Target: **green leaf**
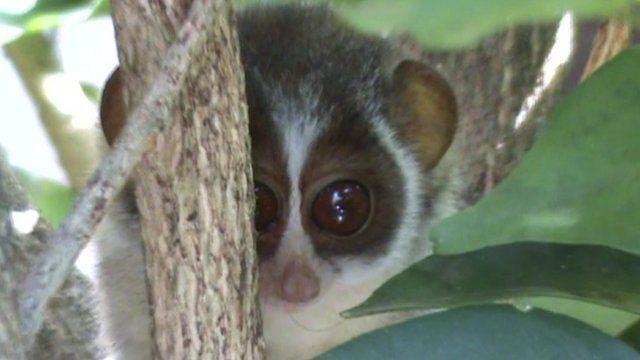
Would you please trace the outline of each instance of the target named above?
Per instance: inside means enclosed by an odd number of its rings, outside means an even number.
[[[471,0],[335,0],[332,3],[339,14],[351,23],[364,30],[373,32],[408,31],[430,48],[447,48],[467,46],[474,44],[484,37],[511,25],[557,20],[567,11],[571,10],[578,16],[584,18],[605,17],[631,4],[632,0],[488,0],[481,1]],[[281,0],[272,0],[266,2],[292,2]],[[248,0],[235,0],[243,5]],[[326,0],[315,0],[314,2],[326,3]]]
[[[83,92],[87,97],[88,98],[97,105],[100,103],[101,93],[101,89],[97,86],[88,82],[80,82],[80,85]]]
[[[41,15],[47,13],[63,13],[68,11],[72,11],[76,10],[80,8],[85,8],[91,6],[96,0],[39,0],[33,8],[29,10],[26,14],[32,16],[36,16]]]
[[[640,351],[640,320],[628,328],[620,335],[620,339],[638,351]]]
[[[90,16],[90,18],[96,18],[104,16],[109,16],[111,11],[110,5],[110,1],[108,0],[99,0],[99,2],[95,6]]]
[[[96,0],[39,0],[31,7],[22,12],[6,12],[0,11],[0,22],[8,22],[12,24],[23,23],[29,18],[36,17],[44,15],[61,14],[71,11],[74,11],[86,7]]]
[[[26,33],[38,32],[66,24],[84,21],[91,17],[95,17],[108,14],[108,0],[39,0],[36,5],[23,14],[10,14],[0,12],[0,23],[16,27],[21,27]]]
[[[565,243],[603,244],[640,254],[640,140],[640,46],[624,52],[598,71],[563,101],[536,143],[509,178],[474,206],[446,219],[434,227],[431,233],[436,253],[458,253],[487,246],[522,241],[539,241]]]
[[[640,359],[640,355],[620,341],[610,337],[593,328],[567,317],[537,310],[524,313],[507,306],[481,306],[447,311],[426,316],[364,335],[317,358],[322,360],[357,359],[415,359],[446,360],[463,359],[484,360],[507,359],[529,360],[552,359],[575,360],[592,359]]]
[[[55,227],[57,227],[72,207],[74,203],[76,195],[70,188],[54,181],[33,175],[23,170],[18,169],[14,169],[18,177],[27,190],[29,194],[35,203],[35,205],[45,219]]]
[[[625,310],[640,314],[640,256],[603,246],[587,245],[571,245],[536,243],[518,243],[487,248],[468,253],[455,255],[436,255],[428,257],[393,278],[378,289],[361,305],[344,313],[345,316],[359,316],[383,312],[405,310],[431,310],[500,301],[511,301],[517,297],[549,296],[582,300]]]
[[[538,298],[529,298],[519,299],[514,302],[514,305],[519,308],[535,308],[542,309],[569,316],[597,328],[610,335],[617,335],[630,325],[640,319],[639,315],[604,306],[574,300],[557,298]]]

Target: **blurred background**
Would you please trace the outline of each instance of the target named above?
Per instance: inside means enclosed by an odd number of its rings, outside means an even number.
[[[4,110],[0,119],[0,147],[47,220],[56,227],[72,205],[76,194],[90,175],[98,159],[102,139],[100,135],[98,114],[99,92],[109,75],[117,65],[117,56],[112,22],[108,16],[92,16],[94,5],[63,12],[64,16],[57,18],[45,12],[43,26],[52,26],[52,29],[16,40],[22,33],[22,29],[0,23],[0,42],[5,44],[0,52],[0,107]],[[36,0],[0,0],[0,12],[6,14],[25,14],[36,7]],[[82,272],[93,278],[93,250],[90,245],[80,257],[77,264]],[[82,5],[70,0],[70,5]]]
[[[59,72],[53,71],[46,75],[51,77],[47,91],[53,102],[58,102],[62,112],[74,117],[72,125],[81,131],[92,132],[98,130],[98,118],[96,102],[85,95],[80,86],[82,84],[97,89],[101,88],[110,73],[117,66],[117,57],[112,22],[107,16],[85,21],[72,21],[56,30],[54,34],[50,34],[53,54],[60,66]],[[63,184],[70,185],[70,181],[59,161],[54,147],[38,114],[38,110],[7,51],[2,51],[0,58],[0,105],[4,111],[0,119],[0,145],[7,153],[10,163],[36,176],[47,178]],[[20,13],[34,5],[35,1],[23,0],[0,0],[0,11]],[[13,29],[0,25],[0,39],[7,39],[13,35]]]

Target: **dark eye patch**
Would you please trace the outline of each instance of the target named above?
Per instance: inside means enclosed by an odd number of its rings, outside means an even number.
[[[337,256],[362,256],[366,258],[372,258],[385,253],[397,232],[405,202],[402,174],[397,163],[389,151],[385,148],[370,122],[366,120],[361,112],[354,111],[350,105],[345,108],[336,106],[330,123],[311,148],[301,176],[300,187],[303,193],[303,226],[311,238],[315,249],[319,256],[326,258]]]

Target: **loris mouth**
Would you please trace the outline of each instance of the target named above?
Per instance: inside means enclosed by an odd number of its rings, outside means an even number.
[[[319,333],[329,331],[347,320],[339,315],[340,311],[327,302],[325,298],[318,298],[304,304],[287,302],[276,298],[264,299],[260,298],[263,317],[266,325],[279,327],[285,324],[293,325],[303,332]]]
[[[271,293],[264,293],[262,290],[259,295],[259,298],[261,306],[268,309],[271,311],[273,310],[285,313],[294,314],[300,313],[312,307],[319,302],[319,297],[315,297],[307,301],[301,302],[293,302],[284,300],[280,297]]]

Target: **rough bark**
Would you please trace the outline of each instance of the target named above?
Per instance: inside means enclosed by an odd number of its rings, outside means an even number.
[[[41,218],[32,231],[26,234],[21,233],[14,227],[11,216],[15,212],[22,212],[32,209],[29,200],[11,172],[0,153],[0,359],[96,359],[100,357],[101,351],[94,342],[97,332],[91,310],[93,306],[91,284],[78,271],[73,271],[62,288],[51,300],[44,314],[45,320],[44,326],[35,339],[23,334],[18,315],[18,301],[23,282],[38,256],[42,255],[44,240],[50,233],[48,226]]]
[[[127,88],[128,108],[134,108],[141,100],[140,96],[160,70],[160,65],[171,44],[185,41],[196,34],[205,34],[201,52],[191,59],[175,107],[171,113],[174,122],[150,143],[136,174],[138,204],[141,211],[153,322],[154,354],[157,358],[178,359],[220,359],[261,358],[263,345],[257,300],[256,265],[251,216],[253,199],[248,130],[243,77],[239,55],[234,16],[229,1],[218,0],[198,1],[162,1],[130,0],[112,2],[122,70]],[[213,10],[206,23],[192,23],[193,14]]]
[[[23,84],[35,105],[42,123],[57,152],[60,161],[74,190],[79,191],[83,189],[89,176],[95,167],[98,159],[94,121],[96,110],[80,89],[80,85],[72,79],[64,76],[61,65],[55,53],[54,45],[50,34],[36,33],[25,35],[4,46],[5,52],[17,71]],[[56,102],[44,85],[48,81],[61,87],[52,90],[64,93],[68,101],[75,93],[69,93],[67,89],[77,88],[75,94],[81,98],[74,98],[74,109],[66,108]],[[85,101],[86,108],[81,107],[79,101]]]
[[[625,16],[623,15],[611,19],[600,26],[593,40],[592,50],[582,75],[581,81],[587,78],[602,65],[610,60],[622,51],[631,45],[632,39],[632,30]]]

